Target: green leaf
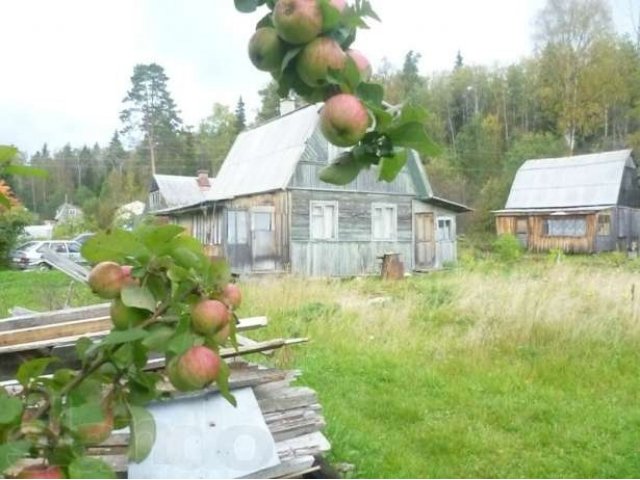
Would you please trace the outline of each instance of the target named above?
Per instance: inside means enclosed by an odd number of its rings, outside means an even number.
[[[339,156],[336,162],[322,169],[319,174],[319,178],[324,182],[336,185],[346,185],[355,180],[362,169],[363,165],[356,161],[351,152],[345,152]]]
[[[148,250],[133,233],[128,231],[118,229],[111,232],[99,233],[95,235],[86,241],[81,250],[83,257],[92,263],[96,263],[104,261],[111,261],[123,263],[132,258],[136,259],[141,263],[145,263],[150,257],[150,253]]]
[[[162,255],[166,253],[168,249],[168,243],[176,237],[185,231],[184,227],[172,224],[157,226],[158,225],[140,227],[134,231],[135,236],[152,252],[158,255]]]
[[[165,352],[168,346],[169,340],[174,335],[174,330],[168,326],[160,325],[150,330],[151,331],[148,336],[142,340],[142,344],[151,351],[158,352]]]
[[[364,82],[360,83],[356,89],[356,94],[367,106],[374,107],[379,107],[382,103],[384,96],[384,88],[380,85],[376,83],[370,83]]]
[[[0,425],[10,425],[19,422],[23,409],[23,403],[18,397],[2,396],[0,398]]]
[[[384,157],[381,159],[379,173],[379,180],[390,182],[394,180],[407,162],[408,154],[407,149],[398,149],[392,157]]]
[[[234,396],[230,393],[229,382],[230,370],[226,362],[222,361],[220,364],[220,368],[217,380],[216,381],[220,392],[223,397],[231,404],[235,407],[237,407],[237,402]]]
[[[90,403],[86,403],[68,408],[63,412],[62,421],[64,425],[72,431],[76,431],[81,427],[102,422],[104,419],[104,413],[98,401]]]
[[[38,168],[22,165],[11,165],[4,168],[4,173],[8,175],[14,175],[25,176],[38,177],[42,178],[47,177],[48,173],[45,169]]]
[[[204,251],[202,245],[198,239],[189,235],[181,235],[176,237],[170,242],[168,252],[172,257],[176,264],[184,268],[189,269],[193,268],[197,271],[202,271],[208,259],[204,254]]]
[[[348,55],[343,71],[343,75],[350,88],[350,91],[355,91],[361,82],[361,77],[360,72],[354,60]]]
[[[231,281],[231,271],[228,262],[222,258],[210,259],[208,267],[203,277],[203,281],[206,285],[213,286],[225,285]]]
[[[86,379],[70,392],[68,397],[70,406],[79,406],[87,404],[99,404],[102,398],[103,390],[103,385],[98,379],[92,376]]]
[[[148,332],[141,328],[133,328],[126,330],[116,330],[112,331],[101,341],[101,345],[115,345],[133,342],[143,339],[148,335]]]
[[[287,51],[283,58],[280,71],[283,72],[301,51],[302,51],[303,47],[299,46],[301,47],[294,47]]]
[[[386,133],[388,137],[392,140],[394,146],[402,146],[416,150],[425,155],[436,155],[440,150],[427,134],[423,124],[416,122],[409,122],[393,128],[389,128]]]
[[[129,307],[133,307],[147,310],[152,312],[155,311],[157,304],[156,300],[148,287],[134,284],[129,284],[121,289],[121,299],[124,304]]]
[[[44,373],[49,364],[60,361],[55,357],[45,357],[43,358],[38,358],[27,361],[20,366],[16,374],[16,378],[20,383],[22,385],[26,387],[32,378],[36,378]]]
[[[133,342],[131,342],[120,346],[109,358],[118,369],[125,369],[132,364],[134,359],[133,352]]]
[[[245,13],[249,13],[254,12],[257,8],[259,4],[257,0],[234,0],[235,8],[240,12]]]
[[[75,346],[75,349],[79,359],[85,364],[89,358],[91,350],[90,350],[93,345],[93,341],[87,337],[83,337],[78,339]]]
[[[117,478],[115,473],[111,467],[105,462],[99,458],[87,457],[81,457],[72,461],[68,468],[70,479],[106,479]]]
[[[423,124],[428,120],[429,114],[427,110],[423,107],[418,105],[411,104],[407,104],[403,106],[403,107],[397,119],[394,123],[403,124],[407,123],[416,122]]]
[[[197,339],[198,338],[189,331],[175,335],[168,343],[167,348],[167,352],[175,355],[179,355],[183,353],[193,346]]]
[[[5,195],[2,193],[0,193],[0,206],[8,208],[12,207],[11,206],[11,202],[9,198]]]
[[[129,446],[128,455],[130,460],[138,463],[145,459],[149,454],[155,442],[156,430],[155,422],[153,416],[144,408],[137,406],[130,406],[129,409],[131,416],[131,432],[129,440]]]
[[[273,23],[272,16],[271,12],[267,14],[256,24],[256,30],[260,28],[267,27],[274,27]]]
[[[27,456],[30,450],[31,446],[30,442],[22,440],[24,441],[7,442],[0,445],[0,474],[15,464],[19,460]]]

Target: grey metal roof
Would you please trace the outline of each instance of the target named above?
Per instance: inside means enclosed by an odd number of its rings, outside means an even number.
[[[572,207],[608,206],[617,204],[625,166],[635,166],[631,154],[631,149],[568,157],[533,160],[526,161],[519,169],[514,180],[505,209],[512,210],[548,209]]]
[[[206,192],[203,192],[198,185],[196,176],[180,176],[155,174],[153,178],[163,198],[167,208],[171,208],[198,203],[206,199]],[[214,182],[214,178],[209,178],[209,182],[213,186]]]
[[[236,140],[226,158],[216,179],[216,188],[211,190],[207,196],[208,200],[220,200],[245,195],[284,189],[287,185],[306,146],[306,142],[312,134],[318,122],[318,111],[320,107],[312,105],[277,118],[261,126],[241,133]]]

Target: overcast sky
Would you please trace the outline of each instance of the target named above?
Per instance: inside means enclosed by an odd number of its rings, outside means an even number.
[[[246,53],[246,46],[256,22],[267,10],[245,15],[235,11],[232,0],[0,0],[0,144],[13,144],[31,155],[46,142],[53,151],[69,142],[74,146],[96,143],[107,144],[114,130],[120,128],[119,115],[135,63],[155,62],[163,66],[170,79],[169,88],[187,125],[196,125],[208,115],[214,102],[224,103],[233,108],[241,94],[246,101],[249,118],[253,117],[259,105],[257,92],[271,77],[252,68]],[[361,33],[355,46],[369,56],[375,68],[385,56],[395,66],[401,66],[406,51],[413,50],[422,53],[420,67],[424,74],[451,68],[458,50],[462,52],[466,64],[505,65],[531,53],[532,19],[545,2],[541,0],[371,0],[383,23],[372,22],[372,30]],[[640,0],[611,0],[618,30],[632,31],[632,18],[637,18]]]

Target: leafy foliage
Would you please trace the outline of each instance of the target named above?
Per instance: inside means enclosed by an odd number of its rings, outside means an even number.
[[[205,255],[201,244],[176,225],[144,225],[132,231],[116,230],[95,235],[84,244],[83,253],[91,262],[112,262],[92,271],[88,282],[99,296],[105,294],[101,286],[106,282],[120,281],[117,300],[124,308],[147,313],[125,328],[115,328],[98,342],[83,337],[77,342],[76,353],[83,367],[78,371],[62,368],[43,375],[60,360],[54,357],[40,358],[23,363],[15,376],[23,387],[20,395],[10,396],[0,389],[0,474],[24,457],[40,458],[48,465],[60,468],[71,478],[115,478],[113,470],[103,461],[87,456],[87,446],[102,443],[114,428],[130,427],[129,459],[138,463],[149,455],[155,440],[155,422],[145,405],[161,396],[158,383],[164,378],[161,374],[144,370],[151,353],[164,355],[167,364],[192,351],[205,351],[216,358],[225,339],[219,336],[219,330],[204,335],[191,328],[191,304],[208,299],[224,300],[222,293],[230,278],[228,266],[223,262],[212,261]],[[229,368],[218,358],[222,366],[210,378],[216,381],[224,398],[235,404],[228,382]],[[186,383],[170,373],[169,380],[180,390]],[[99,279],[100,272],[106,272],[105,266],[122,273]],[[230,304],[225,307],[229,318],[235,318]],[[235,344],[235,328],[231,328],[231,345]],[[116,322],[117,311],[112,309],[112,321]],[[190,375],[188,368],[180,374]]]

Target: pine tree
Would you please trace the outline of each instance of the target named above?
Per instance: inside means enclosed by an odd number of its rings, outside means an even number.
[[[235,125],[238,133],[243,131],[246,127],[246,121],[245,104],[241,96],[236,106],[235,115],[236,120]]]
[[[132,132],[138,132],[142,134],[149,153],[152,174],[156,172],[158,151],[165,147],[165,157],[168,150],[167,146],[172,143],[182,124],[177,108],[168,90],[167,84],[168,78],[161,66],[153,63],[147,65],[139,64],[134,67],[134,72],[131,78],[132,86],[123,102],[126,107],[121,113],[120,118],[124,125],[123,133]]]

